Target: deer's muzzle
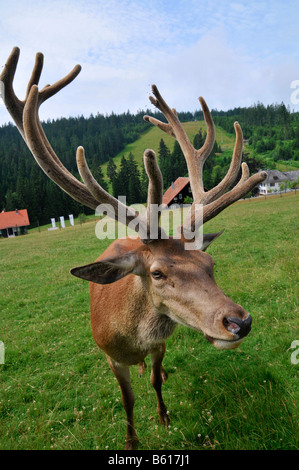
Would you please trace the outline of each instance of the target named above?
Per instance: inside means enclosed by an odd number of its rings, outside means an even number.
[[[236,339],[241,339],[248,335],[251,329],[252,319],[253,318],[249,315],[245,318],[247,319],[243,319],[236,317],[232,317],[224,318],[223,323],[223,324],[228,331],[232,333],[236,336]]]
[[[238,347],[243,340],[245,336],[247,336],[251,329],[252,318],[249,314],[244,320],[238,317],[224,317],[222,322],[225,329],[233,335],[231,339],[224,340],[226,339],[215,338],[205,334],[206,339],[210,342],[218,349],[233,349]]]

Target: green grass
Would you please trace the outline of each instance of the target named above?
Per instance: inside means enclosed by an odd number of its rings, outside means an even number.
[[[150,383],[150,362],[142,378],[138,379],[136,367],[132,367],[132,384],[136,395],[135,414],[141,449],[298,449],[298,384],[298,365],[291,363],[291,342],[299,339],[297,306],[298,302],[298,196],[286,194],[236,203],[207,224],[204,231],[227,230],[211,247],[210,251],[216,263],[216,281],[227,294],[253,315],[253,330],[240,348],[230,351],[220,351],[213,348],[201,334],[180,326],[168,341],[164,365],[170,377],[163,387],[164,400],[170,412],[171,426],[166,429],[158,424],[155,394]],[[34,231],[25,236],[12,239],[0,239],[0,339],[5,345],[5,364],[0,366],[0,449],[123,449],[125,436],[125,418],[118,386],[102,352],[95,346],[90,329],[88,284],[71,276],[68,271],[71,267],[93,261],[110,243],[98,240],[94,235],[95,220],[84,224],[55,231]]]

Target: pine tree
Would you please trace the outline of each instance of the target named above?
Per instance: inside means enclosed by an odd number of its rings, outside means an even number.
[[[204,137],[200,128],[199,130],[195,136],[194,135],[193,144],[194,148],[198,150],[199,149],[201,148],[204,143],[205,139],[205,135]]]
[[[127,196],[127,203],[130,205],[136,203],[140,203],[142,202],[141,198],[142,190],[141,192],[140,174],[139,172],[137,163],[135,162],[133,154],[132,155],[131,151],[128,157],[128,162],[129,184]]]
[[[115,178],[116,178],[117,174],[117,168],[112,158],[110,158],[107,165],[107,175],[111,183],[112,183]]]
[[[103,171],[100,164],[93,164],[91,167],[91,172],[96,180],[104,190],[108,191],[108,185],[104,177]]]
[[[126,156],[122,156],[120,167],[115,181],[113,191],[114,191],[114,195],[115,197],[122,196],[127,196],[127,195],[129,191],[129,172],[128,163],[125,157]]]
[[[11,211],[16,209],[18,205],[17,193],[11,189],[8,189],[7,194],[6,192],[5,204],[3,208],[4,209],[7,211]]]
[[[188,173],[186,162],[184,155],[178,142],[176,141],[175,140],[174,148],[171,157],[173,163],[172,168],[172,181],[174,181],[179,177],[181,177],[187,175]]]
[[[113,160],[114,159],[110,158],[107,165],[107,176],[109,179],[112,186],[112,192],[115,197],[117,197],[117,182],[118,174],[116,165]]]
[[[285,103],[281,103],[279,110],[279,112],[280,122],[283,127],[284,131],[284,140],[287,140],[288,136],[288,128],[290,121],[290,113],[284,104]]]

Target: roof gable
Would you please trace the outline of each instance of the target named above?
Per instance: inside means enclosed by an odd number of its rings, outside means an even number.
[[[262,184],[278,183],[288,181],[296,181],[296,180],[299,176],[299,171],[290,171],[282,172],[278,170],[266,170],[267,174],[267,178],[260,184],[264,185]]]
[[[26,209],[21,210],[11,211],[7,212],[3,211],[0,214],[0,230],[3,229],[11,227],[19,227],[26,226],[30,225],[28,214]]]
[[[187,177],[179,177],[166,191],[163,196],[162,203],[163,205],[167,205],[184,189],[186,185],[190,183],[190,179]]]

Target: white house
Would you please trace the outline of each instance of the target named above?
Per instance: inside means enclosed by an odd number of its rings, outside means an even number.
[[[266,195],[270,193],[281,192],[281,187],[279,186],[283,183],[298,181],[299,175],[299,171],[293,171],[281,172],[278,170],[267,170],[268,177],[259,185],[259,195]]]

